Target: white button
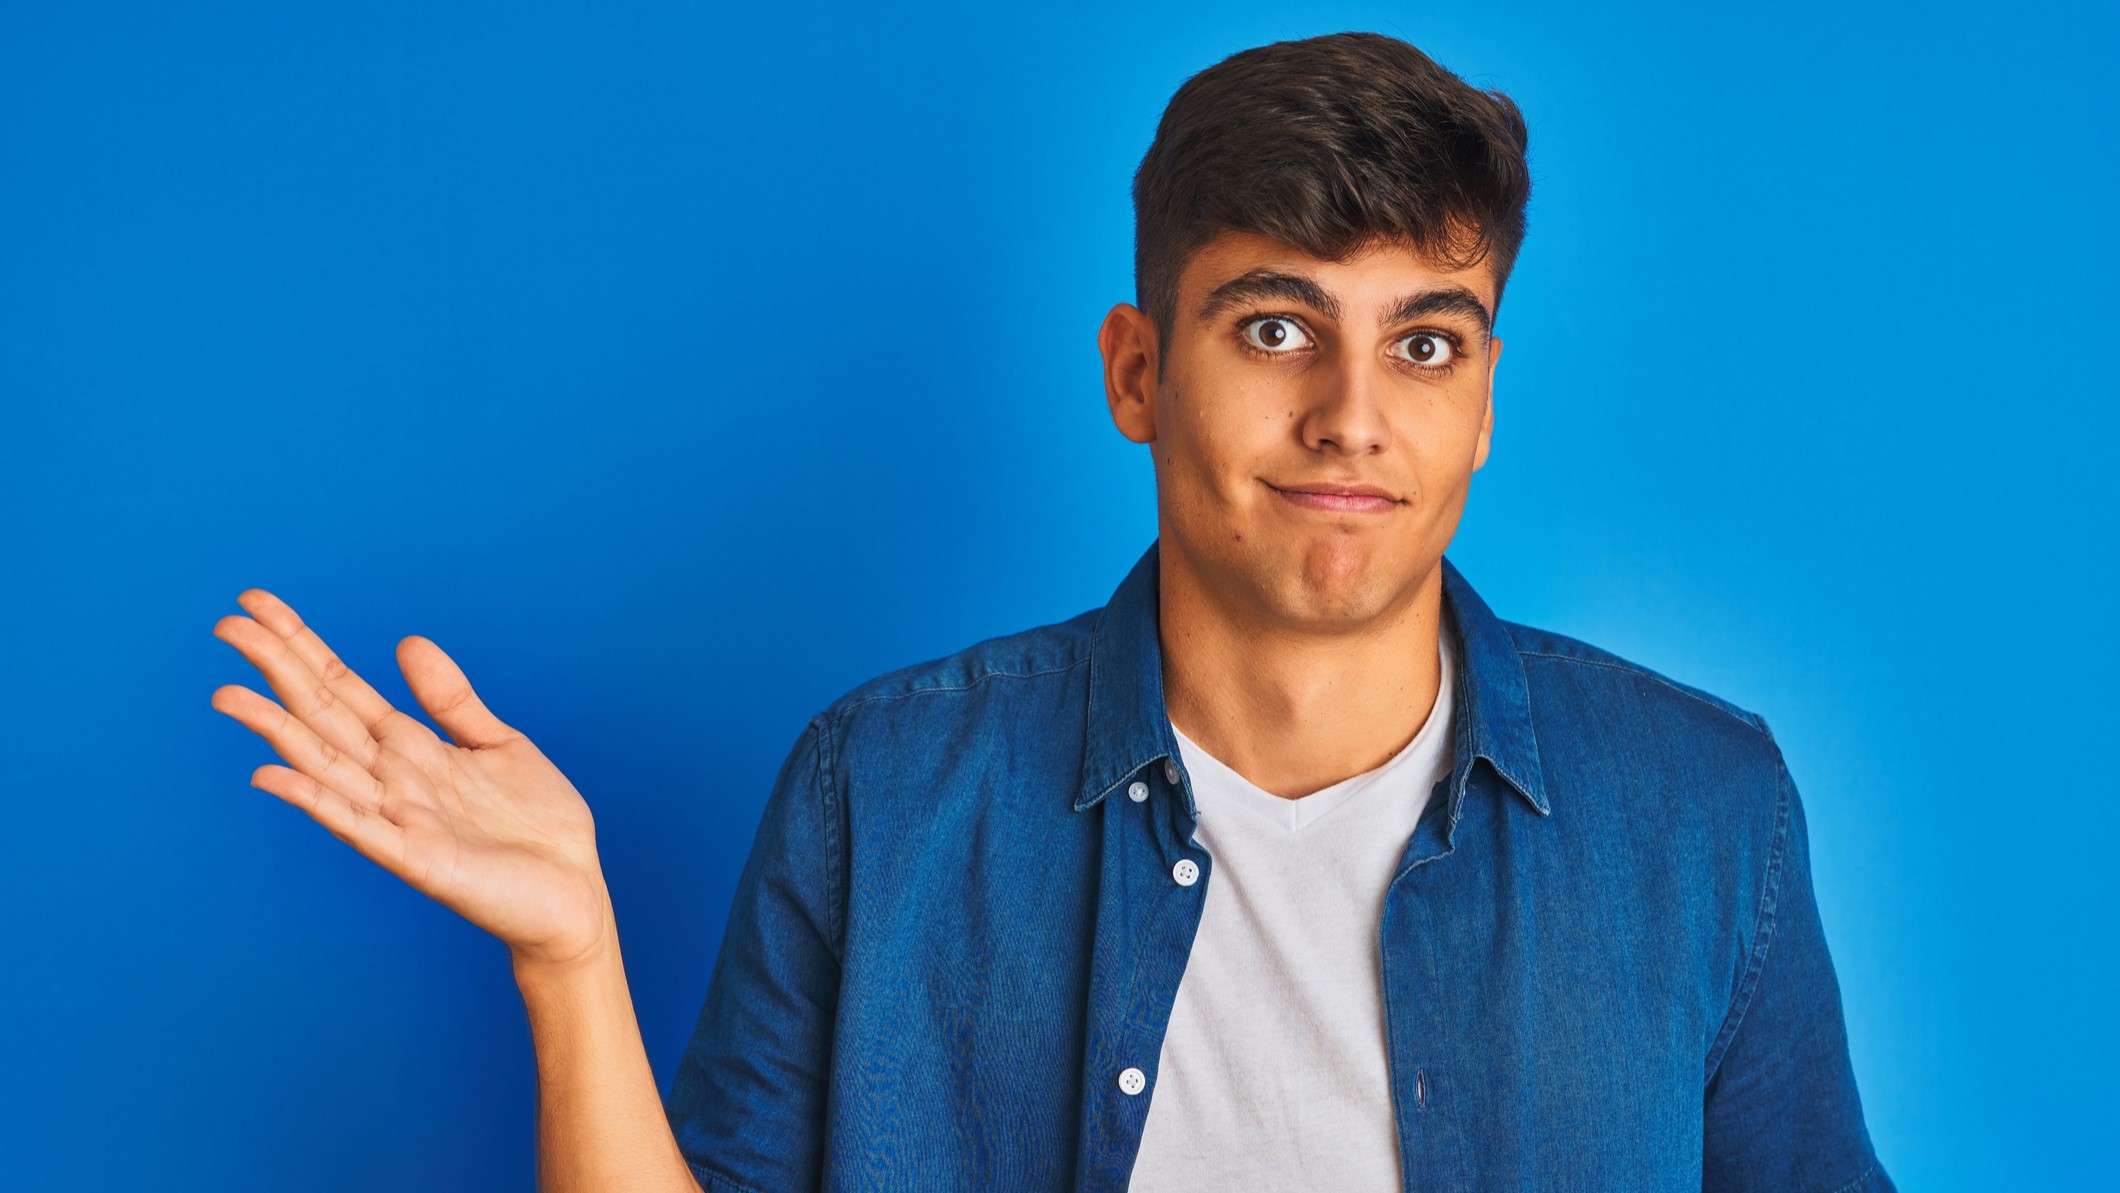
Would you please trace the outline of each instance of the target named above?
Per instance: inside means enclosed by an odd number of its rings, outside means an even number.
[[[1178,766],[1174,759],[1166,757],[1165,764],[1165,773],[1167,781],[1175,786],[1180,780],[1180,774]]]
[[[1140,1094],[1145,1087],[1146,1082],[1144,1073],[1139,1068],[1129,1067],[1122,1071],[1118,1079],[1119,1088],[1125,1094],[1131,1096]]]
[[[1172,872],[1173,878],[1180,886],[1189,887],[1195,884],[1199,876],[1199,869],[1196,863],[1190,859],[1181,859],[1174,866]]]
[[[1128,786],[1128,797],[1134,802],[1138,803],[1143,802],[1148,798],[1149,792],[1148,785],[1141,781],[1135,781]]]

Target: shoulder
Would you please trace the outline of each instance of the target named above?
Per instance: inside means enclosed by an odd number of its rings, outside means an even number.
[[[1088,664],[1089,642],[1098,610],[1090,610],[1067,620],[981,640],[949,654],[889,671],[856,685],[831,702],[821,715],[830,720],[842,719],[874,705],[888,705],[927,698],[947,699],[972,693],[990,685],[1005,689],[1017,686],[1009,681],[1051,680]]]
[[[1699,721],[1708,726],[1724,725],[1771,744],[1773,736],[1763,716],[1717,695],[1582,640],[1537,627],[1504,620],[1533,690],[1563,688],[1573,695],[1606,699],[1621,698],[1630,707]]]
[[[1081,757],[1096,609],[1064,621],[981,640],[946,655],[892,670],[856,685],[831,702],[810,722],[825,798],[838,807],[851,844],[910,865],[939,841],[964,839],[958,830],[970,819],[1068,814]]]
[[[1756,947],[1768,934],[1801,808],[1780,747],[1761,713],[1582,640],[1538,628],[1504,621],[1524,669],[1532,732],[1556,835],[1544,843],[1570,872],[1573,888],[1601,907],[1622,903],[1652,910],[1639,918],[1620,917],[1619,926],[1641,925],[1655,937],[1637,942],[1645,954],[1662,947],[1678,948],[1691,959],[1677,969],[1698,976],[1712,1023],[1732,1005],[1737,976],[1756,964]]]
[[[1689,827],[1725,844],[1762,847],[1778,832],[1787,779],[1783,754],[1763,716],[1718,695],[1581,640],[1539,628],[1504,621],[1523,665],[1532,731],[1544,780],[1557,808],[1569,803],[1625,816],[1639,826],[1677,833]]]

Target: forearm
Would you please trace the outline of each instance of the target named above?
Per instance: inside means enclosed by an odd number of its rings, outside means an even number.
[[[546,1193],[598,1193],[616,1189],[699,1193],[699,1187],[682,1157],[669,1127],[643,1044],[614,931],[607,922],[607,946],[582,961],[560,967],[517,961],[514,969],[531,1025],[539,1079],[538,1144],[540,1187]]]

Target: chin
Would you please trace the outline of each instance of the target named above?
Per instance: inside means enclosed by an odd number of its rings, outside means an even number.
[[[1385,550],[1368,536],[1340,533],[1306,542],[1284,556],[1282,566],[1274,577],[1261,577],[1264,588],[1274,594],[1274,603],[1293,619],[1344,624],[1362,622],[1389,613],[1419,587],[1421,577],[1415,574],[1404,554]]]
[[[1389,603],[1390,586],[1381,582],[1367,550],[1351,550],[1349,544],[1315,543],[1279,557],[1269,574],[1254,576],[1258,588],[1283,617],[1295,623],[1357,623],[1373,617]]]
[[[1390,609],[1390,603],[1382,589],[1374,584],[1352,589],[1308,589],[1298,597],[1302,608],[1298,614],[1301,619],[1323,624],[1350,625],[1369,622]]]
[[[1324,535],[1313,537],[1299,545],[1294,573],[1303,587],[1320,595],[1350,596],[1378,586],[1380,563],[1376,546],[1369,535],[1335,531]]]
[[[1293,534],[1287,528],[1251,523],[1236,527],[1224,523],[1191,540],[1213,545],[1203,560],[1214,582],[1250,591],[1252,600],[1276,620],[1294,626],[1343,628],[1369,621],[1388,612],[1404,597],[1414,578],[1397,574],[1406,561],[1366,528],[1308,526]]]

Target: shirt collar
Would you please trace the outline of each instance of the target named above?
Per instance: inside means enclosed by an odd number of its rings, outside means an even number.
[[[1158,543],[1152,542],[1123,580],[1095,622],[1090,649],[1088,710],[1081,783],[1074,802],[1076,811],[1088,810],[1148,765],[1179,755],[1165,707],[1158,621]],[[1527,674],[1508,630],[1446,557],[1441,560],[1444,605],[1458,635],[1453,773],[1450,778],[1453,817],[1475,760],[1482,758],[1542,816],[1550,812],[1530,713]],[[1189,815],[1197,816],[1189,785],[1183,790]]]

